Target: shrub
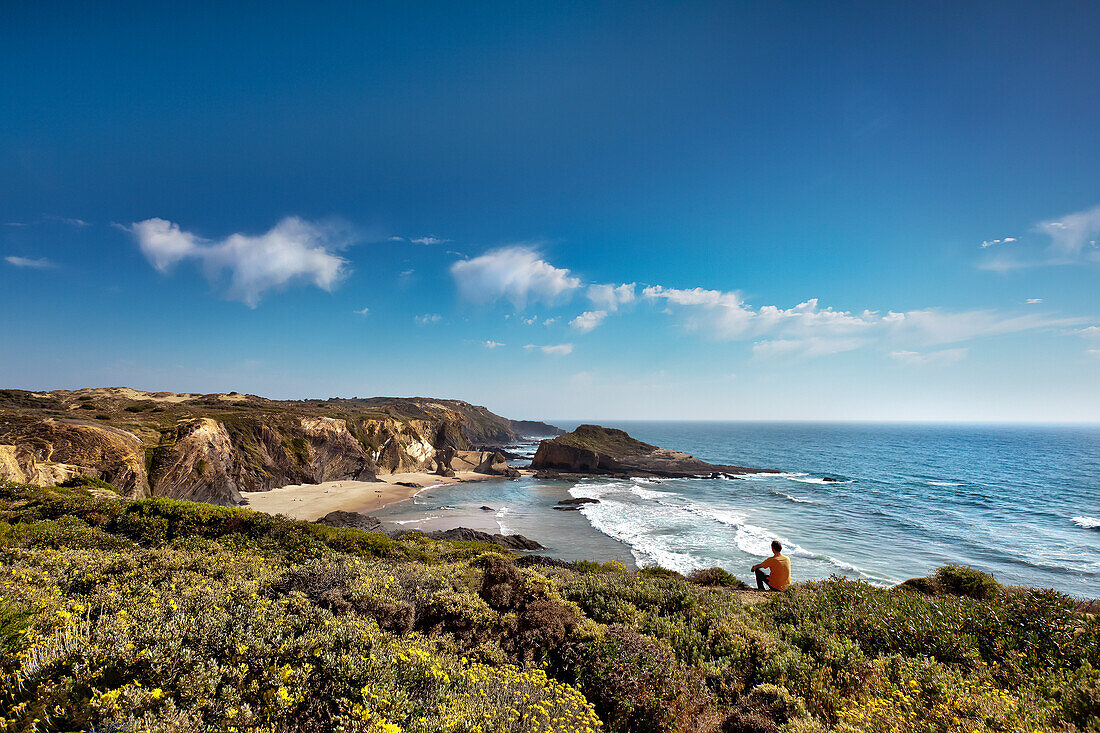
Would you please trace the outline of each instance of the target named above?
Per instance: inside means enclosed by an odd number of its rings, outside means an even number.
[[[690,583],[703,586],[717,586],[738,589],[744,589],[748,588],[747,584],[720,567],[711,567],[713,568],[694,570],[687,578]]]
[[[940,589],[949,594],[963,596],[983,600],[991,598],[1000,591],[1000,586],[992,576],[972,568],[953,564],[949,564],[938,569],[933,576]]]
[[[572,649],[570,660],[578,684],[610,731],[626,733],[651,733],[659,731],[690,730],[709,702],[709,696],[697,675],[682,667],[668,648],[630,629],[612,625],[602,639]]]
[[[778,733],[783,726],[795,718],[806,716],[806,710],[801,700],[793,696],[785,687],[768,684],[763,684],[756,687],[735,705],[732,712],[723,723],[721,729],[722,733]]]
[[[65,488],[94,488],[110,490],[117,493],[117,489],[111,484],[101,479],[89,476],[79,475],[68,478],[58,485]]]

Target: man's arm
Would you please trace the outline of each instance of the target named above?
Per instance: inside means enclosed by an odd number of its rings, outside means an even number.
[[[750,572],[754,572],[761,568],[763,564],[758,564],[756,565],[755,565],[750,568]]]

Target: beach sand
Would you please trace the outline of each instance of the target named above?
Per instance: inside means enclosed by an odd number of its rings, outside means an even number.
[[[333,511],[368,513],[388,504],[410,498],[426,487],[495,479],[500,477],[477,473],[471,470],[458,470],[453,478],[422,472],[379,474],[379,481],[372,482],[343,480],[312,484],[292,485],[263,492],[242,492],[249,508],[271,514],[280,514],[293,518],[313,521]],[[401,486],[399,482],[412,484],[416,486]],[[457,460],[453,465],[458,469]]]

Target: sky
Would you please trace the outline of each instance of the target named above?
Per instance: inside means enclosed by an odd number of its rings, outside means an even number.
[[[1100,422],[1100,4],[1094,2],[752,3],[46,3],[6,3],[0,40],[0,386],[38,390],[117,385],[182,392],[247,392],[275,398],[394,395],[462,398],[514,418]]]

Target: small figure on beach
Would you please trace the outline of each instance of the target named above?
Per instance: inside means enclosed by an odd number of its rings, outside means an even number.
[[[771,541],[771,548],[774,554],[764,561],[755,565],[751,569],[755,574],[758,590],[784,591],[790,583],[790,560],[782,554],[782,544],[778,541]]]

